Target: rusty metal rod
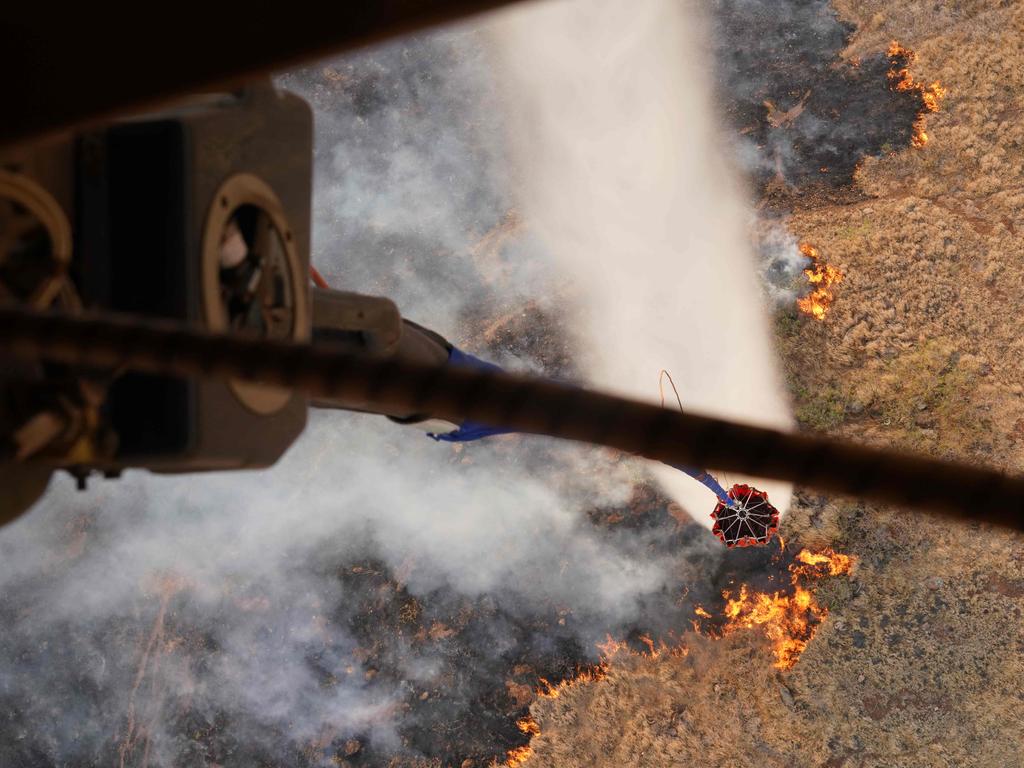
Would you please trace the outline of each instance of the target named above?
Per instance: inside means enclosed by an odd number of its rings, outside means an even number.
[[[989,469],[870,448],[825,437],[793,434],[674,411],[649,404],[538,379],[496,372],[416,365],[343,353],[326,345],[313,346],[218,335],[179,324],[112,314],[74,317],[0,306],[0,353],[99,368],[125,367],[151,373],[245,379],[303,390],[312,396],[364,402],[379,410],[424,413],[457,422],[467,419],[530,433],[604,445],[664,462],[700,466],[788,481],[826,491],[1020,529],[1024,527],[1024,480]]]

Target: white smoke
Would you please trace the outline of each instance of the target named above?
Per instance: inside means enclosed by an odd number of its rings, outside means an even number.
[[[0,764],[140,764],[143,751],[151,764],[290,764],[314,740],[325,749],[302,759],[329,766],[334,755],[321,743],[356,735],[400,752],[405,722],[394,705],[447,685],[442,673],[452,663],[444,640],[405,647],[390,660],[394,674],[374,676],[356,631],[377,594],[347,567],[370,560],[382,563],[422,604],[485,600],[510,621],[558,607],[585,648],[613,627],[656,618],[683,562],[714,563],[723,550],[709,537],[692,536],[667,554],[661,529],[610,531],[593,527],[582,510],[625,502],[641,472],[597,449],[530,437],[506,437],[456,450],[374,416],[319,412],[280,464],[265,472],[163,478],[130,471],[120,482],[97,481],[82,495],[62,476],[33,513],[0,531],[0,702],[9,716],[1,727]],[[687,408],[778,426],[789,424],[776,381],[739,202],[716,149],[704,77],[688,52],[693,40],[677,5],[657,0],[644,4],[601,1],[540,4],[497,23],[504,76],[491,78],[489,43],[472,31],[443,32],[342,59],[281,80],[311,100],[317,118],[314,259],[335,286],[393,296],[404,312],[479,353],[483,348],[465,314],[484,303],[495,314],[520,311],[529,300],[564,312],[562,332],[573,332],[574,307],[583,307],[577,333],[590,343],[580,354],[591,383],[652,400],[660,367],[672,371]],[[519,207],[526,229],[486,264],[472,256],[472,246]],[[701,518],[714,499],[687,476],[655,467],[665,486]],[[481,665],[511,652],[506,628],[495,624],[472,641]],[[498,350],[501,362],[541,371],[543,355],[530,347]],[[447,692],[449,712],[478,705],[474,683]],[[516,140],[511,167],[503,148],[507,136]],[[773,500],[783,508],[785,491],[772,487]]]
[[[567,0],[508,11],[493,24],[515,120],[508,134],[515,143],[524,213],[573,282],[582,307],[582,334],[588,343],[587,369],[593,384],[645,400],[656,398],[659,369],[671,372],[687,409],[769,427],[790,428],[792,423],[774,359],[763,296],[757,282],[757,267],[746,233],[747,209],[733,179],[711,103],[711,87],[697,5],[664,0],[629,3],[616,0]],[[661,484],[706,526],[715,500],[708,491],[675,470],[660,465],[653,468]],[[782,512],[789,506],[790,487],[786,484],[756,480]]]
[[[792,306],[799,295],[807,291],[808,283],[802,272],[811,264],[811,260],[800,251],[798,240],[788,228],[783,220],[756,217],[750,221],[750,235],[759,256],[760,273],[763,289],[776,307]]]

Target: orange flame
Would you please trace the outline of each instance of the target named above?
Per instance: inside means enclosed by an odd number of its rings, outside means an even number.
[[[773,644],[776,657],[775,668],[788,669],[793,667],[813,634],[812,622],[819,623],[825,614],[825,609],[818,607],[810,591],[799,587],[793,595],[787,595],[781,592],[751,594],[744,584],[737,598],[729,600],[725,612],[728,622],[723,630],[727,634],[741,628],[763,627],[766,635]]]
[[[796,560],[806,565],[813,566],[825,565],[828,569],[828,574],[832,576],[850,573],[854,562],[851,556],[835,552],[830,547],[820,552],[814,553],[805,548],[796,556]],[[801,575],[806,575],[806,569],[799,569],[792,565],[791,570],[798,569]]]
[[[797,300],[797,306],[800,311],[822,322],[828,310],[834,300],[834,293],[831,287],[841,282],[844,278],[844,274],[836,268],[826,264],[821,260],[817,249],[807,243],[801,243],[799,249],[803,255],[812,260],[811,266],[803,270],[813,289],[807,296]]]
[[[533,750],[530,744],[526,744],[507,751],[504,766],[511,768],[522,765],[533,754]],[[516,722],[517,728],[523,733],[530,736],[531,739],[540,733],[540,728],[538,723],[534,719],[531,714],[528,714]]]
[[[906,62],[901,68],[894,60],[887,74],[891,90],[902,92],[917,92],[922,100],[922,106],[912,127],[911,145],[917,148],[922,148],[928,143],[929,137],[925,129],[925,115],[940,111],[941,102],[948,92],[938,80],[929,85],[916,81],[910,71],[910,66],[916,59],[916,53],[902,46],[896,41],[891,41],[887,54],[890,59],[901,59]]]
[[[827,614],[827,609],[817,604],[812,592],[800,583],[800,579],[813,579],[850,573],[855,562],[854,558],[827,548],[817,553],[805,548],[798,553],[788,569],[793,592],[789,594],[782,590],[771,593],[753,592],[744,584],[734,599],[728,591],[722,593],[727,602],[723,614],[726,621],[720,637],[740,629],[761,627],[772,642],[776,659],[775,668],[789,669],[794,666],[814,635],[817,627]],[[603,643],[596,644],[602,656],[598,664],[580,669],[575,676],[564,680],[555,685],[543,677],[539,678],[538,697],[555,699],[574,686],[606,680],[613,657],[621,653],[656,660],[665,652],[683,657],[688,654],[684,646],[670,647],[663,641],[657,643],[647,635],[639,635],[638,640],[647,650],[635,651],[627,642],[616,640],[609,635]],[[522,766],[533,754],[533,748],[528,744],[507,751],[503,767],[508,768]],[[532,738],[540,734],[541,728],[530,713],[516,722],[518,730]],[[698,604],[694,609],[697,616],[708,619],[714,616]],[[699,625],[694,621],[694,630],[699,632]]]
[[[528,744],[509,750],[506,754],[505,766],[512,768],[522,765],[533,753],[532,747]]]
[[[606,663],[620,652],[629,651],[628,643],[616,640],[609,635],[606,635],[606,640],[602,643],[597,643],[596,646],[601,654],[602,662]]]
[[[738,597],[732,598],[728,592],[722,594],[728,601],[724,611],[727,621],[722,634],[729,634],[739,629],[761,627],[773,645],[776,661],[774,666],[779,669],[789,669],[793,667],[815,633],[817,627],[827,614],[827,609],[817,604],[812,592],[798,582],[801,577],[817,578],[823,575],[838,575],[851,572],[854,561],[852,557],[828,549],[816,553],[804,548],[789,567],[793,592],[751,593],[746,585],[741,586]]]
[[[603,662],[593,666],[582,668],[574,677],[565,679],[556,685],[551,684],[548,680],[543,677],[539,678],[542,687],[538,690],[538,697],[556,699],[569,688],[577,685],[599,681],[607,678],[607,663]]]
[[[555,685],[543,677],[539,677],[540,687],[537,692],[539,697],[555,699],[560,697],[568,688],[601,680],[607,676],[607,662],[603,661],[596,665],[580,669],[574,677],[566,679]],[[507,751],[503,765],[507,768],[515,768],[526,762],[533,754],[533,750],[529,743]],[[531,714],[527,715],[516,722],[517,727],[521,732],[530,736],[531,740],[541,732],[540,726],[534,719]]]
[[[540,728],[532,716],[528,714],[516,723],[517,727],[523,734],[536,735],[540,733]]]
[[[512,749],[506,752],[505,766],[512,768],[522,765],[533,754],[533,750],[529,743]],[[517,728],[523,733],[532,737],[540,734],[540,729],[539,725],[529,713],[527,715],[516,722]]]

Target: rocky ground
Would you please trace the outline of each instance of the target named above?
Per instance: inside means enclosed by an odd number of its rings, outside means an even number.
[[[604,680],[568,687],[557,698],[541,698],[531,709],[539,728],[526,766],[813,766],[817,767],[1024,766],[1024,622],[1024,536],[983,526],[955,526],[904,511],[803,492],[782,527],[787,547],[832,545],[858,559],[853,575],[825,581],[816,596],[831,611],[794,669],[777,671],[762,633],[750,629],[716,641],[691,633],[683,637],[688,655],[616,658]],[[789,196],[788,227],[846,274],[824,323],[785,310],[777,315],[777,340],[801,426],[872,444],[995,465],[1014,472],[1024,470],[1024,374],[1019,291],[1024,282],[1024,6],[1016,2],[835,0],[840,15],[858,27],[842,56],[849,60],[884,51],[894,38],[917,53],[913,76],[926,84],[938,80],[949,90],[939,113],[927,117],[928,144],[864,159],[855,175],[854,189],[842,199]]]

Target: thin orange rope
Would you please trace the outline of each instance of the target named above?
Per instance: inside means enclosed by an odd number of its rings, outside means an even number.
[[[680,396],[672,378],[670,373],[667,370],[663,369],[659,371],[659,379],[658,384],[661,403],[661,407],[665,407],[665,396],[663,388],[663,379],[667,377],[671,385],[677,401],[680,413],[684,412]]]
[[[680,413],[685,413],[683,408],[678,390],[670,373],[665,369],[661,369],[659,373],[659,383],[658,381],[661,408],[665,406],[665,395],[663,387],[663,380],[667,377],[669,381],[676,398]],[[728,487],[734,485],[726,472],[723,471],[722,477]]]
[[[311,264],[309,268],[310,276],[314,284],[319,288],[326,290],[330,289],[330,286],[316,268]]]

